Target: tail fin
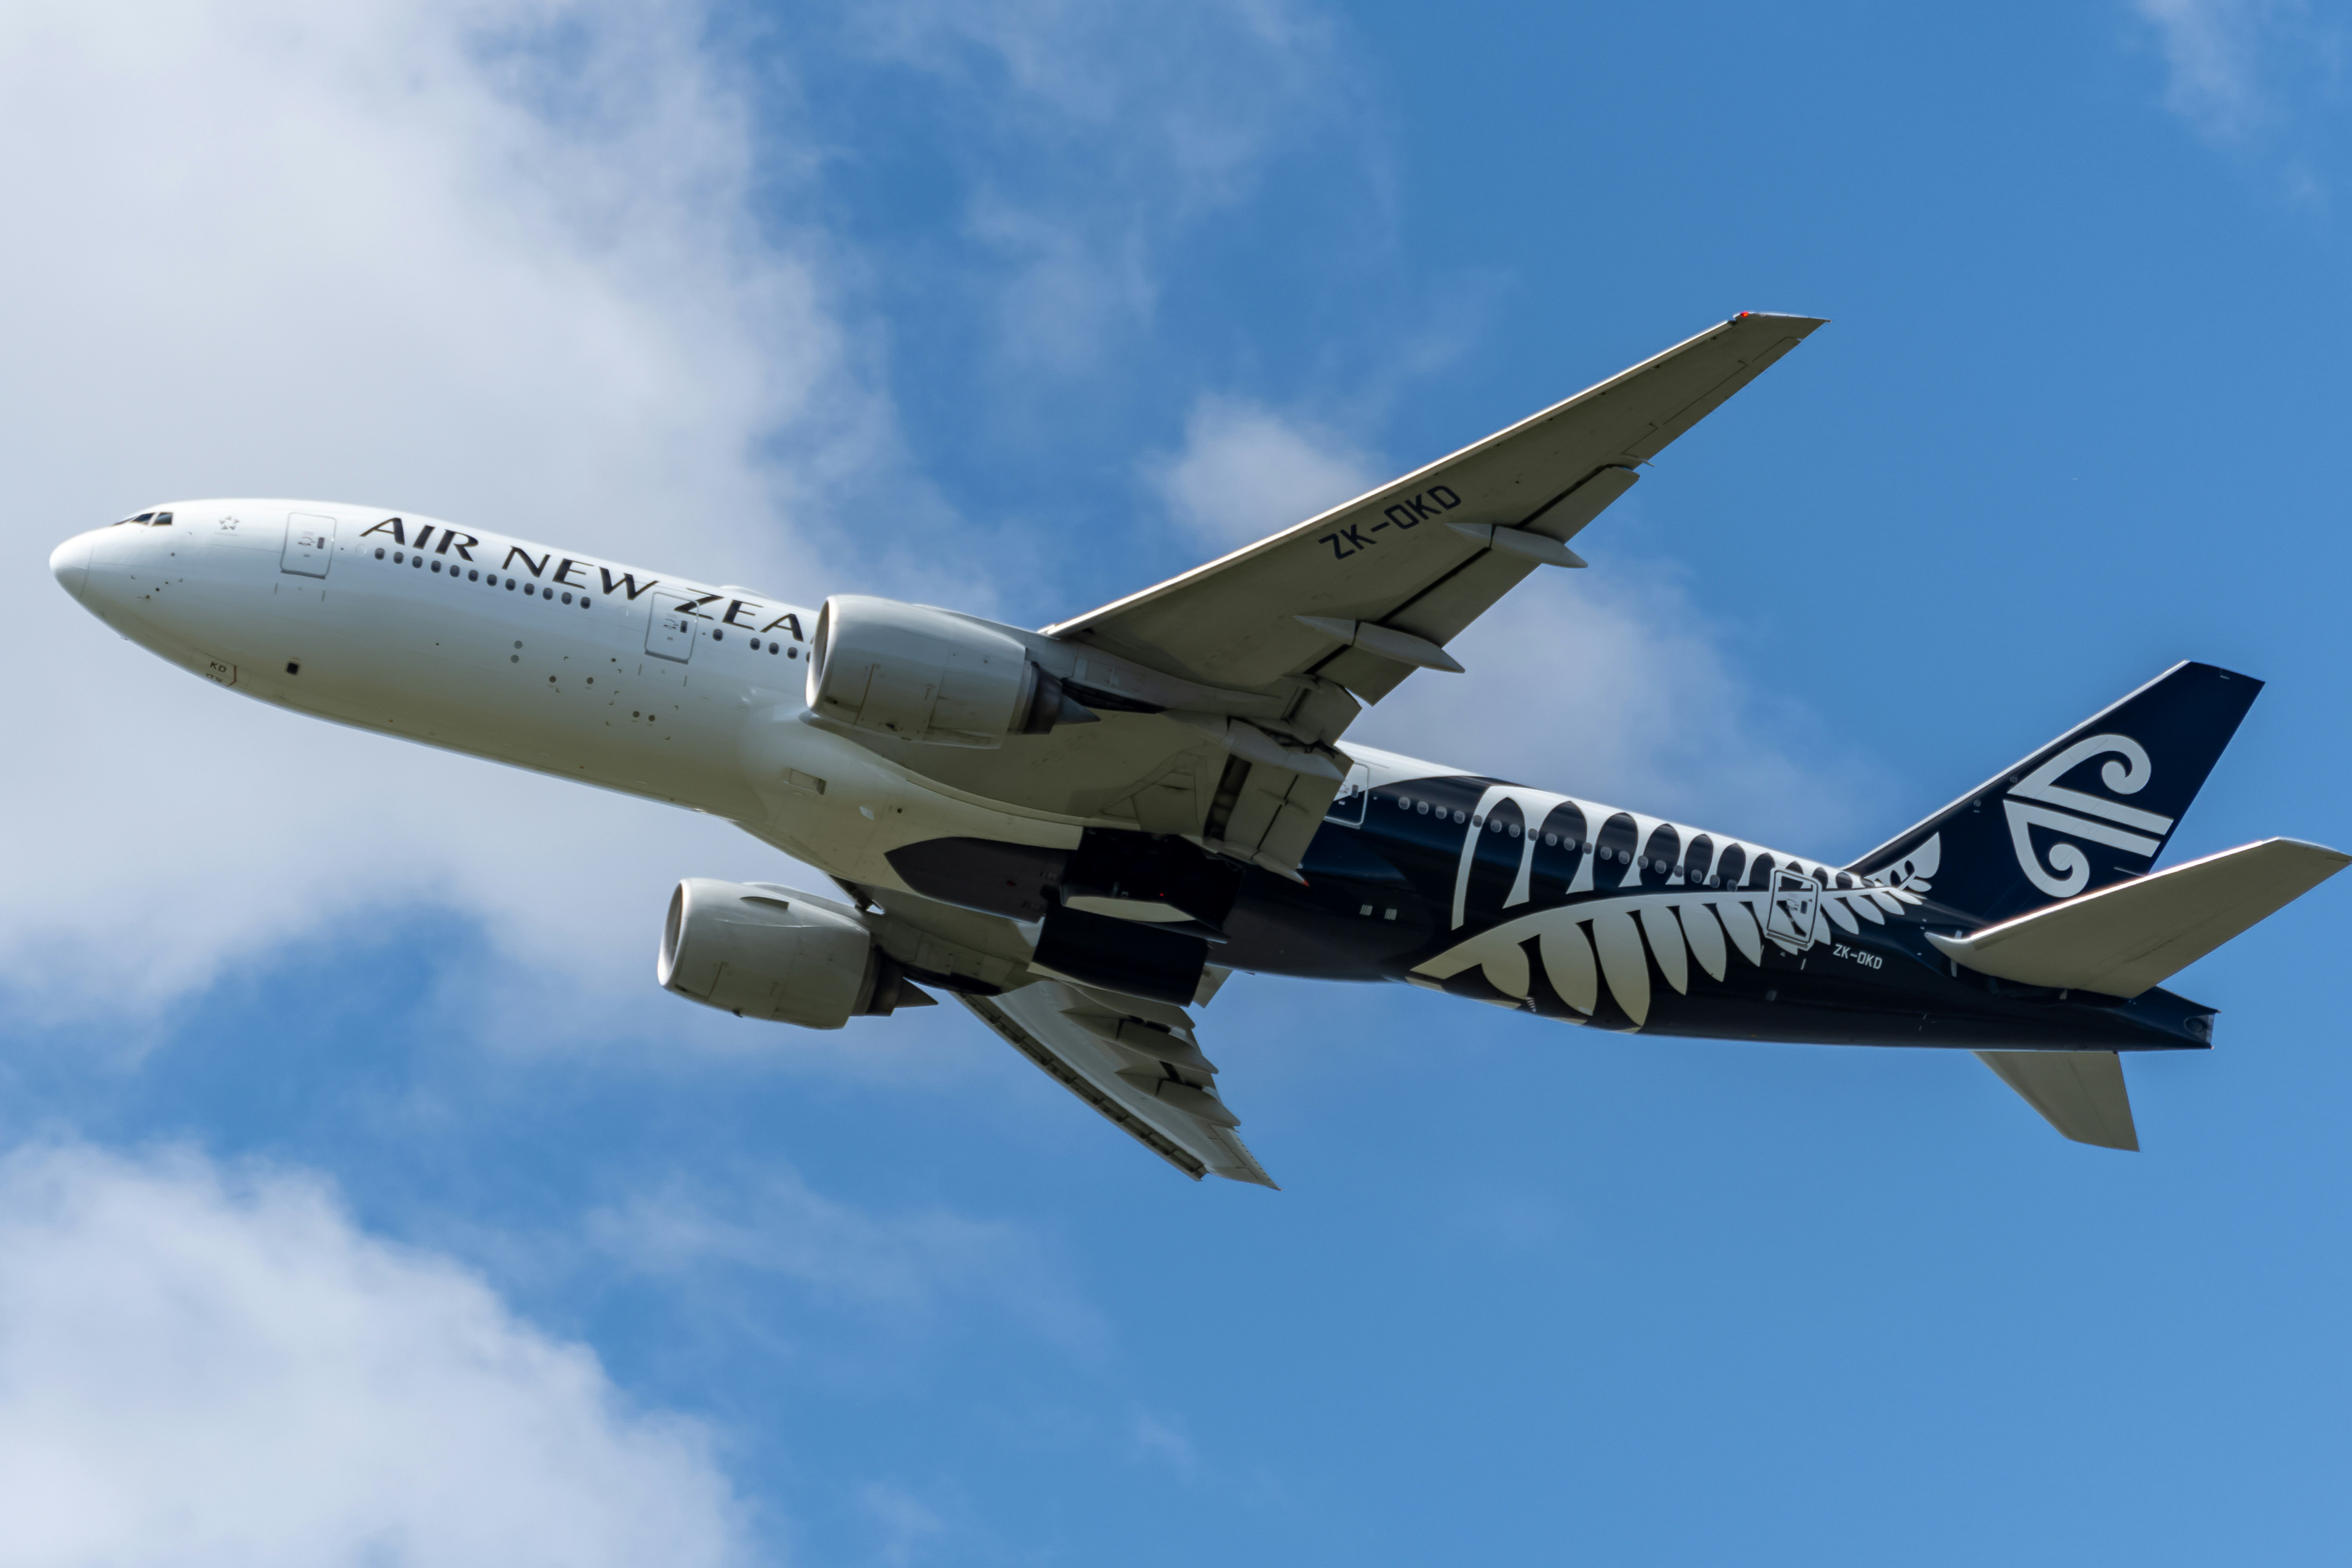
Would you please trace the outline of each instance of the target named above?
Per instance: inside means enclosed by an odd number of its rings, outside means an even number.
[[[1849,865],[1848,871],[1923,889],[1932,883],[1937,901],[1993,923],[2148,871],[2262,688],[2260,681],[2200,663],[2183,662],[1934,816]]]

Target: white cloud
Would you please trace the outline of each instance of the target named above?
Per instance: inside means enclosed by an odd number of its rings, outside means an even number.
[[[18,1150],[0,1166],[0,1474],[9,1478],[0,1558],[12,1564],[721,1564],[751,1558],[744,1514],[695,1424],[628,1408],[586,1349],[553,1341],[513,1316],[480,1281],[446,1260],[369,1237],[312,1182],[286,1173],[226,1173],[189,1154],[131,1162],[72,1146]]]
[[[946,1526],[937,1512],[907,1489],[887,1483],[871,1481],[857,1493],[860,1507],[877,1525],[881,1538],[879,1560],[894,1568],[915,1562],[927,1544],[945,1533]]]
[[[2156,29],[2169,71],[2167,105],[2204,130],[2225,136],[2242,132],[2254,103],[2252,27],[2266,5],[2255,0],[2135,0],[2139,15]]]
[[[698,9],[586,0],[365,0],[323,7],[283,0],[26,0],[0,11],[0,146],[15,238],[0,262],[13,312],[0,444],[12,490],[0,543],[21,568],[0,646],[18,677],[5,803],[23,833],[0,896],[0,972],[20,1008],[51,1015],[152,1009],[268,946],[389,900],[450,905],[478,919],[507,957],[590,997],[569,1021],[590,1019],[615,994],[642,994],[666,883],[679,873],[777,873],[778,857],[704,820],[310,723],[211,689],[110,637],[38,570],[53,542],[146,500],[211,494],[304,494],[427,511],[813,598],[824,592],[811,539],[775,520],[823,515],[832,491],[897,463],[891,411],[860,370],[809,253],[754,225],[750,112],[700,47]]]
[[[1053,219],[991,196],[975,202],[970,222],[971,234],[1009,262],[996,304],[1002,353],[1014,364],[1072,372],[1095,364],[1106,343],[1149,315],[1157,296],[1140,237],[1133,233],[1089,236],[1078,226]]]
[[[855,8],[852,25],[871,53],[940,77],[980,77],[989,81],[987,117],[1004,132],[1066,144],[1127,171],[1125,190],[1096,192],[1139,206],[1171,203],[1191,211],[1229,201],[1246,184],[1274,142],[1300,125],[1335,112],[1338,86],[1328,69],[1339,49],[1335,30],[1323,12],[1288,0],[1145,0],[1116,7],[1077,0],[880,0]]]
[[[1184,1430],[1181,1418],[1163,1418],[1148,1411],[1139,1410],[1132,1414],[1130,1432],[1134,1451],[1139,1459],[1182,1479],[1190,1479],[1198,1468],[1198,1457],[1193,1444]]]
[[[2305,0],[2133,0],[2134,8],[2153,31],[2168,68],[2166,105],[2207,138],[2221,143],[2242,143],[2286,121],[2313,66],[2330,75],[2341,65],[2342,38],[2336,30],[2316,23]],[[2308,169],[2290,169],[2290,187],[2305,199],[2315,193]]]
[[[1361,494],[1387,476],[1363,450],[1329,428],[1287,417],[1245,399],[1209,396],[1197,401],[1188,418],[1182,448],[1153,467],[1150,476],[1173,517],[1219,552],[1258,540]]]
[[[791,1281],[824,1300],[888,1312],[908,1321],[929,1317],[950,1300],[984,1301],[1071,1343],[1097,1343],[1105,1327],[1063,1279],[1062,1272],[1032,1234],[1009,1224],[973,1219],[937,1207],[886,1215],[837,1202],[814,1192],[788,1166],[733,1185],[722,1198],[677,1185],[657,1194],[641,1194],[590,1215],[589,1241],[623,1263],[650,1275],[677,1276],[697,1271],[739,1270]]]
[[[849,9],[852,44],[869,58],[923,74],[939,110],[957,121],[956,153],[969,161],[968,233],[997,252],[1001,265],[986,281],[1003,356],[1015,369],[1075,374],[1116,366],[1118,344],[1146,325],[1161,292],[1157,262],[1168,239],[1248,195],[1273,163],[1337,128],[1345,155],[1361,161],[1376,140],[1344,68],[1342,34],[1318,6],[1285,0],[1145,0],[1112,6],[1071,0],[873,0]]]

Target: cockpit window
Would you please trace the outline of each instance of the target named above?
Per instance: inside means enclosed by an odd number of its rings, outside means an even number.
[[[152,526],[171,526],[173,520],[173,513],[169,511],[161,511],[153,514]]]

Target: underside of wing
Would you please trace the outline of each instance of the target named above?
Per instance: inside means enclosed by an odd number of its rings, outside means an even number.
[[[1214,1068],[1202,1057],[1183,1010],[1146,1000],[1058,982],[1040,982],[997,996],[961,995],[968,1008],[1054,1079],[1179,1170],[1197,1180],[1208,1173],[1272,1188],[1276,1184],[1233,1130],[1239,1123],[1214,1091]]]
[[[1635,470],[1822,323],[1813,318],[1744,313],[1531,417],[1339,508],[1215,562],[1045,631],[1215,686],[1259,690],[1287,677],[1311,674],[1375,701],[1417,668],[1446,668],[1441,647],[1544,561],[1576,564],[1562,545],[1633,481]]]

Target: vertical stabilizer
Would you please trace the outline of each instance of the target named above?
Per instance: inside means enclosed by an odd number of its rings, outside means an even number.
[[[2260,681],[2203,664],[2185,661],[1948,806],[1851,864],[1847,870],[1902,885],[1932,886],[1937,901],[1992,923],[2148,872],[2263,686]]]

